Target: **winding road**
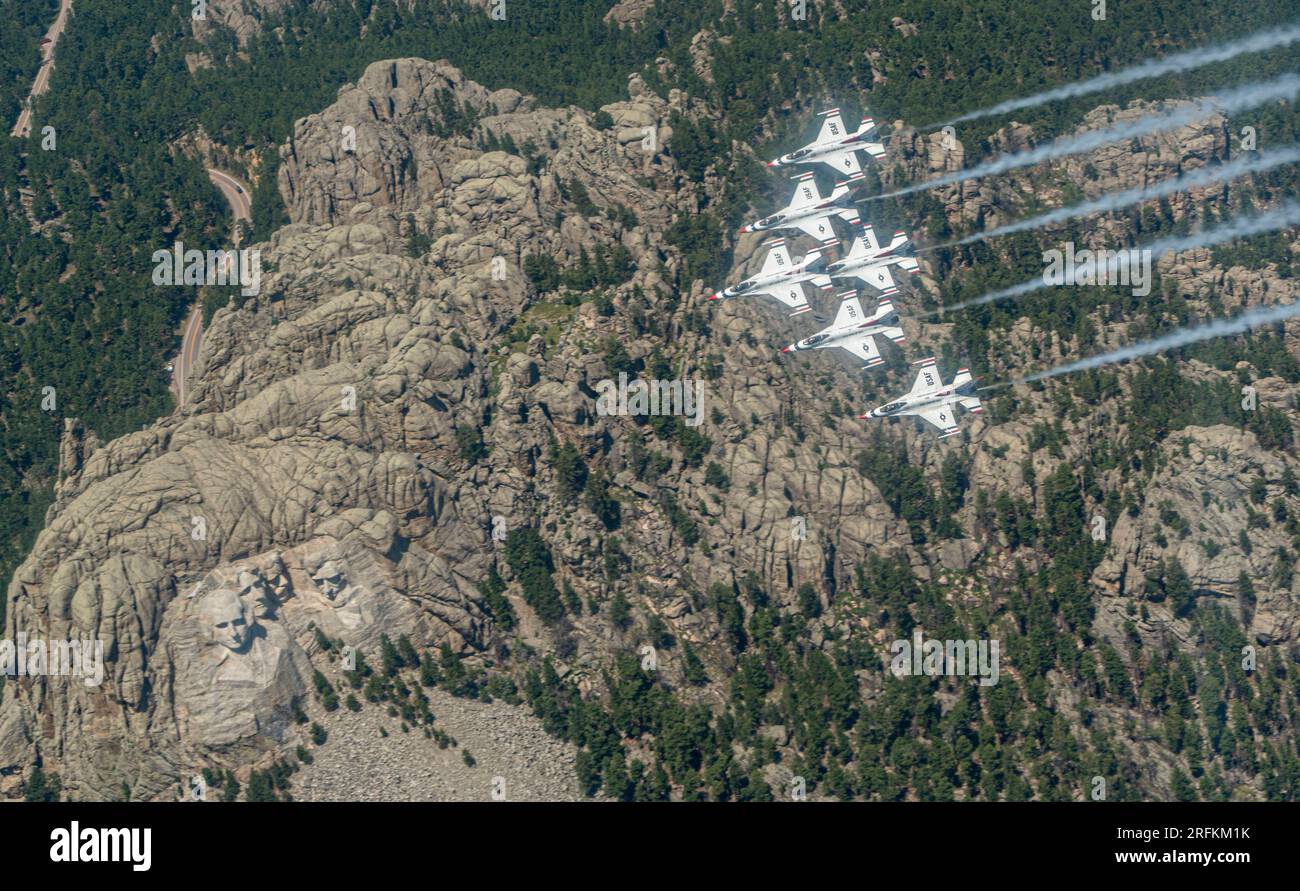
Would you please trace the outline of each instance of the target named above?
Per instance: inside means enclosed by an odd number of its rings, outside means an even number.
[[[202,303],[196,303],[187,318],[184,325],[180,352],[172,366],[172,386],[178,408],[184,404],[186,396],[186,381],[200,352],[202,339]],[[235,220],[231,238],[234,248],[238,248],[241,237],[239,224],[240,220],[251,222],[251,198],[247,189],[230,175],[212,168],[206,168],[209,178],[223,194],[232,210]]]
[[[207,171],[212,182],[220,189],[230,205],[237,221],[242,220],[251,221],[251,198],[248,192],[241,183],[228,174],[209,167]],[[238,247],[239,235],[237,225],[233,235],[234,244]]]
[[[32,99],[47,92],[54,63],[54,54],[57,43],[66,25],[72,10],[72,0],[61,0],[60,9],[55,21],[45,35],[51,42],[42,48],[43,60],[39,69],[28,98],[11,133],[15,137],[26,137],[30,135],[32,127]]]
[[[28,98],[11,133],[15,137],[29,137],[32,129],[32,100],[48,91],[55,58],[55,49],[72,13],[72,0],[61,0],[58,15],[46,34],[49,42],[42,47],[43,58]],[[177,406],[183,405],[186,397],[186,380],[199,354],[202,338],[202,306],[195,304],[185,322],[180,353],[172,365],[172,389],[176,396]],[[234,222],[231,239],[234,247],[238,248],[241,236],[239,221],[251,221],[251,197],[247,189],[233,177],[223,171],[207,168],[209,178],[225,197],[232,210]]]

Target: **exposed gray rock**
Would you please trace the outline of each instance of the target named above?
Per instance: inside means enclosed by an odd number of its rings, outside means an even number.
[[[907,385],[906,365],[865,378],[855,364],[829,356],[782,356],[779,346],[808,332],[764,301],[703,302],[711,282],[684,280],[684,258],[662,236],[677,215],[721,190],[719,174],[696,186],[677,171],[667,120],[672,111],[700,113],[679,94],[659,97],[633,76],[627,101],[605,106],[614,126],[603,129],[582,109],[548,109],[511,90],[488,91],[446,63],[404,59],[373,64],[326,109],[298,122],[282,156],[279,184],[292,221],[261,246],[265,268],[261,294],[217,311],[206,334],[187,403],[172,417],[108,443],[70,422],[60,452],[60,480],[47,525],[11,584],[5,634],[102,639],[108,666],[100,688],[57,676],[6,682],[0,706],[0,768],[23,769],[40,757],[75,798],[113,798],[127,781],[138,798],[173,797],[176,783],[204,766],[238,769],[269,762],[303,741],[285,717],[322,665],[315,630],[372,655],[382,634],[485,662],[500,645],[555,654],[558,670],[585,691],[598,691],[612,654],[638,651],[650,616],[662,618],[675,638],[698,645],[716,685],[687,694],[715,704],[731,669],[703,591],[755,572],[777,606],[795,609],[798,586],[811,582],[828,605],[870,555],[901,551],[922,579],[1014,579],[1015,568],[968,499],[958,518],[968,538],[921,545],[857,464],[870,431],[852,416]],[[485,767],[456,772],[422,735],[378,737],[375,709],[321,716],[333,736],[298,782],[301,797],[482,798],[489,769],[540,798],[574,793],[556,770],[569,750],[544,744],[537,724],[517,709],[464,707],[460,737]],[[1230,541],[1245,524],[1239,487],[1224,467],[1254,464],[1273,482],[1288,461],[1231,430],[1190,431],[1189,459],[1171,439],[1147,506],[1112,529],[1111,552],[1093,581],[1110,595],[1097,623],[1102,634],[1118,633],[1138,580],[1166,550],[1153,545],[1153,513],[1164,496],[1191,520],[1207,487],[1227,506],[1203,520]],[[1089,447],[1091,431],[1066,417],[1067,444],[1059,455],[1028,447],[1035,421],[1053,414],[1043,394],[1023,395],[1038,411],[992,427],[984,418],[963,419],[964,438],[939,442],[909,421],[886,427],[933,481],[946,456],[966,443],[972,487],[1034,499],[1028,471],[1042,478]],[[597,412],[594,388],[614,374],[605,347],[611,339],[646,364],[671,343],[674,375],[703,382],[707,457],[696,467],[632,418]],[[587,609],[548,629],[524,602],[492,530],[536,526],[553,551],[557,582],[597,605],[615,589],[605,564],[613,556],[634,616],[625,630]],[[605,296],[576,307],[538,294],[523,272],[527,257],[550,257],[567,270],[597,248],[626,250],[636,271]],[[623,522],[611,533],[580,498],[561,494],[549,451],[571,442],[592,471],[610,471]],[[1195,539],[1172,545],[1205,595],[1231,601],[1237,568],[1264,574],[1276,533],[1260,533],[1254,562],[1195,555]],[[1168,270],[1193,294],[1212,286],[1242,302],[1281,292],[1274,277],[1213,268],[1204,256],[1173,259]],[[1295,593],[1261,590],[1250,628],[1271,643],[1295,638]],[[1092,157],[1099,190],[1138,180],[1173,157],[1162,148],[1145,156]],[[1011,328],[1000,348],[1009,368],[1065,355],[1026,319]],[[962,162],[931,137],[901,135],[890,156],[937,173]],[[497,561],[520,624],[509,636],[493,622],[476,589]],[[953,217],[1003,212],[981,182],[943,193]],[[442,128],[440,96],[477,111],[473,129]],[[1181,135],[1180,158],[1201,160],[1218,145],[1213,130]],[[626,469],[639,448],[668,451],[666,470],[639,476]],[[941,345],[951,326],[905,320],[912,343]],[[759,238],[739,241],[733,278],[761,263]],[[681,647],[659,653],[662,677],[682,687]],[[383,747],[359,785],[346,780],[372,744]],[[457,431],[481,431],[486,457],[468,456]],[[697,546],[666,509],[670,498],[694,520]],[[833,610],[808,633],[817,646],[840,618]],[[727,476],[726,489],[704,482],[711,461]],[[1225,447],[1233,463],[1220,468],[1211,452]],[[1157,613],[1177,641],[1187,630]],[[459,713],[435,694],[435,712]],[[488,132],[502,149],[482,151]]]

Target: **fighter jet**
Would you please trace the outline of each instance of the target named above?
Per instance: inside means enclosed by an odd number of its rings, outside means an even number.
[[[959,404],[974,414],[982,411],[980,399],[973,395],[974,385],[968,369],[963,368],[958,370],[952,383],[945,386],[937,369],[935,359],[931,357],[915,363],[921,367],[911,392],[858,417],[862,419],[904,415],[918,415],[941,431],[940,438],[956,435],[959,431],[953,406]]]
[[[744,295],[765,294],[776,298],[792,310],[791,315],[807,312],[813,308],[807,302],[802,283],[806,281],[828,291],[832,286],[829,277],[819,271],[824,261],[821,248],[811,250],[796,263],[791,260],[784,239],[774,239],[762,244],[770,249],[758,274],[731,287],[721,290],[710,296],[710,300],[726,299]]]
[[[896,311],[890,299],[882,297],[874,314],[867,316],[863,311],[860,300],[853,290],[840,295],[844,300],[840,303],[837,314],[832,324],[817,334],[783,348],[784,353],[840,347],[865,360],[865,367],[871,367],[882,363],[875,337],[881,334],[900,344],[905,340],[904,332],[898,325]]]
[[[742,227],[739,232],[743,233],[781,229],[796,228],[821,241],[825,245],[838,244],[838,238],[829,220],[833,216],[839,216],[846,221],[857,217],[858,212],[849,205],[851,183],[862,178],[861,173],[836,183],[830,196],[822,196],[811,172],[796,178],[797,188],[788,206],[774,214]]]
[[[867,142],[866,138],[875,128],[874,122],[868,117],[863,119],[857,131],[849,134],[844,125],[839,109],[835,108],[821,113],[823,121],[819,134],[813,142],[768,163],[768,168],[804,164],[824,163],[845,174],[858,174],[861,170],[856,152],[863,149],[878,161],[883,159],[885,153],[883,144]]]
[[[897,230],[888,246],[881,247],[871,225],[865,225],[854,239],[847,254],[827,267],[827,273],[834,278],[856,278],[878,289],[886,296],[891,296],[898,291],[889,269],[892,264],[910,272],[919,269],[918,264],[914,257],[900,253],[910,242],[905,233]],[[849,221],[851,226],[857,226],[857,219]]]

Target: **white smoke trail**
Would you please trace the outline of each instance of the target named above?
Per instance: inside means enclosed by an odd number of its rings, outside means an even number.
[[[1041,276],[1017,285],[1008,287],[977,298],[920,314],[922,318],[926,318],[942,314],[946,314],[969,308],[1018,297],[1047,286],[1045,282]]]
[[[1263,172],[1276,167],[1300,161],[1300,146],[1293,146],[1280,151],[1257,155],[1245,155],[1221,165],[1204,167],[1192,172],[1147,186],[1138,187],[1053,211],[1000,227],[970,235],[955,242],[937,247],[954,247],[1042,227],[1067,220],[1115,210],[1131,205],[1214,183],[1233,179],[1247,174]]]
[[[1266,307],[1259,307],[1232,318],[1218,320],[1200,325],[1182,329],[1149,341],[1121,348],[1022,378],[1019,382],[1031,382],[1138,358],[1215,338],[1242,333],[1254,327],[1282,321],[1300,315],[1300,300]]]
[[[1283,27],[1258,32],[1239,39],[1211,47],[1179,52],[1160,59],[1150,60],[1130,68],[1102,74],[1076,83],[1063,85],[1028,97],[1009,100],[987,108],[962,115],[936,126],[944,126],[1033,107],[1062,99],[1073,98],[1122,86],[1142,80],[1185,71],[1229,60],[1243,54],[1262,52],[1300,41],[1300,23],[1294,23]]]
[[[1156,240],[1146,245],[1128,249],[1130,255],[1136,251],[1150,251],[1153,262],[1165,254],[1215,245],[1240,238],[1286,228],[1300,223],[1300,201],[1286,201],[1265,212],[1221,226],[1183,236],[1172,236]],[[921,317],[928,317],[1012,298],[1048,286],[1043,276],[971,300],[925,313]],[[1079,264],[1074,271],[1074,279],[1091,277],[1092,282],[1100,280],[1097,262]],[[1112,274],[1119,269],[1119,258],[1111,257],[1106,264],[1106,274]]]
[[[1199,100],[1166,113],[1155,113],[1109,127],[1055,140],[1042,146],[1000,157],[968,169],[961,170],[884,194],[873,196],[865,200],[876,200],[909,194],[997,174],[1064,156],[1086,152],[1104,145],[1184,126],[1209,116],[1217,111],[1227,115],[1275,100],[1289,99],[1300,93],[1300,75],[1290,73],[1272,80],[1249,84],[1226,91],[1215,97]]]

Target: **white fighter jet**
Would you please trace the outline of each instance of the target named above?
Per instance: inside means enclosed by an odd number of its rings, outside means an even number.
[[[741,227],[740,233],[796,228],[821,241],[824,245],[837,244],[839,240],[831,224],[831,216],[838,216],[846,221],[858,217],[858,212],[850,206],[850,184],[862,178],[861,173],[836,183],[830,196],[823,197],[811,172],[796,178],[796,190],[787,207],[770,216]]]
[[[839,109],[835,108],[821,113],[823,120],[818,136],[813,142],[768,163],[768,168],[804,164],[825,163],[843,174],[858,174],[861,170],[856,152],[860,150],[865,151],[878,161],[884,158],[885,152],[883,144],[867,142],[866,138],[875,128],[874,122],[868,117],[863,119],[858,129],[851,134],[846,130]]]
[[[865,225],[853,241],[847,254],[827,267],[827,273],[834,278],[856,278],[878,289],[886,296],[891,296],[898,291],[889,267],[895,265],[909,272],[916,271],[919,267],[915,258],[900,252],[910,243],[908,237],[901,230],[896,232],[888,245],[881,247],[871,225]],[[858,220],[850,220],[850,226],[856,226]]]
[[[824,261],[821,248],[811,250],[796,263],[791,260],[784,239],[774,239],[762,244],[770,249],[758,274],[731,287],[718,291],[709,297],[710,300],[727,299],[743,295],[764,294],[774,297],[792,310],[791,315],[807,312],[813,308],[808,304],[803,287],[803,282],[810,282],[821,289],[828,290],[832,287],[830,278],[820,271]]]
[[[964,368],[958,370],[951,384],[945,386],[937,369],[935,359],[931,357],[915,363],[921,367],[911,392],[858,417],[862,419],[905,415],[918,415],[941,431],[940,439],[959,433],[954,406],[959,404],[974,414],[982,411],[980,399],[973,395],[974,387],[973,380],[968,370]]]
[[[905,340],[904,331],[899,327],[896,311],[890,298],[881,298],[875,312],[869,316],[864,313],[857,292],[849,291],[839,295],[846,298],[840,303],[836,317],[830,326],[812,336],[783,348],[784,353],[840,347],[865,360],[865,368],[883,363],[876,341],[876,335],[882,335],[900,344]]]

